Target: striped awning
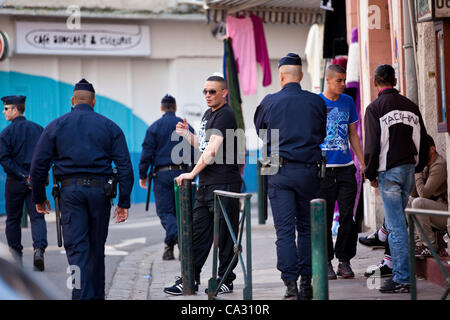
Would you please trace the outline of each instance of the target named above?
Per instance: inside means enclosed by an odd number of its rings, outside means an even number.
[[[213,0],[207,2],[206,8],[206,12],[208,23],[213,22],[224,22],[227,15],[237,16],[252,13],[260,17],[264,23],[297,24],[323,24],[325,19],[324,11],[320,7],[320,0],[306,0],[302,1],[294,0]]]

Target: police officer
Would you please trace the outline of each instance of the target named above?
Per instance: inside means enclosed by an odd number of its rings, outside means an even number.
[[[51,122],[44,130],[34,152],[31,170],[31,177],[34,199],[37,211],[42,214],[49,214],[50,206],[45,193],[45,181],[52,162],[54,163],[54,173],[61,185],[60,200],[62,231],[68,263],[73,269],[75,279],[79,279],[79,285],[73,288],[72,299],[105,299],[105,274],[104,253],[111,208],[111,188],[107,182],[112,174],[112,160],[118,169],[119,200],[113,216],[118,224],[127,220],[130,203],[130,195],[133,184],[133,173],[130,157],[123,132],[115,123],[92,110],[96,102],[94,88],[90,83],[83,79],[75,85],[72,100],[73,110]]]
[[[174,184],[174,178],[185,172],[191,161],[190,155],[183,155],[183,150],[189,150],[181,146],[176,146],[181,143],[186,144],[186,148],[191,148],[187,142],[181,137],[177,135],[178,139],[172,139],[172,135],[176,133],[176,126],[178,122],[183,122],[183,120],[175,115],[177,108],[175,97],[166,94],[161,101],[161,109],[163,116],[152,124],[147,130],[143,144],[139,168],[140,184],[141,188],[148,189],[149,179],[154,178],[154,185],[155,201],[157,214],[166,233],[165,240],[165,250],[163,254],[163,260],[173,260],[175,256],[173,255],[174,245],[178,243],[178,231],[176,215]],[[154,177],[148,177],[148,170],[150,166],[154,166]],[[181,149],[180,153],[176,153],[172,155],[172,151],[177,147]],[[193,128],[189,129],[193,132]]]
[[[289,300],[304,299],[312,299],[311,274],[312,276],[311,255],[310,214],[310,201],[320,196],[320,180],[318,174],[317,162],[321,160],[321,152],[320,145],[326,136],[326,120],[327,112],[325,103],[318,95],[302,90],[300,83],[303,77],[302,66],[302,60],[297,54],[289,53],[279,61],[279,73],[282,90],[274,94],[267,95],[258,107],[254,117],[255,125],[261,136],[261,129],[267,130],[266,141],[268,154],[275,169],[268,177],[268,194],[272,209],[277,238],[277,267],[281,272],[281,277],[287,288],[283,299]],[[296,281],[301,274],[299,295]],[[295,229],[298,234],[296,243]]]
[[[32,197],[29,172],[34,148],[43,130],[41,126],[33,122],[27,120],[23,115],[25,108],[25,96],[18,95],[14,96],[8,96],[1,98],[4,104],[4,114],[7,121],[13,122],[0,133],[0,163],[3,167],[7,175],[5,190],[6,210],[7,214],[6,227],[6,233],[7,241],[11,251],[15,254],[21,265],[23,247],[21,243],[21,219],[25,201],[30,219],[34,252],[33,264],[35,269],[42,271],[44,270],[44,252],[47,246],[47,236],[46,223],[44,217],[36,212],[35,206]]]

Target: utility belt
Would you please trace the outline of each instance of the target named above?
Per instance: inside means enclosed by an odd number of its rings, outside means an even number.
[[[76,185],[74,186],[97,187],[103,187],[105,192],[106,197],[113,199],[117,196],[117,184],[118,180],[117,173],[117,168],[113,168],[113,174],[110,176],[89,175],[68,177],[61,177],[59,180],[61,184],[61,188]]]
[[[169,165],[167,166],[159,166],[155,169],[155,173],[165,171],[171,171],[178,170],[183,171],[188,169],[188,166],[186,165]]]
[[[85,177],[69,178],[61,179],[61,187],[66,187],[74,185],[79,186],[96,187],[100,187],[105,184],[106,177],[102,180],[87,176]]]
[[[287,159],[277,154],[267,160],[262,162],[262,168],[272,168],[274,167],[281,168],[286,164],[290,163],[294,163],[299,165],[310,166],[314,166],[314,163],[309,163],[303,162]],[[318,172],[318,176],[320,179],[324,179],[326,174],[326,166],[327,160],[323,152],[321,160],[317,161],[315,164],[317,168]],[[273,161],[273,159],[275,159],[278,161]]]

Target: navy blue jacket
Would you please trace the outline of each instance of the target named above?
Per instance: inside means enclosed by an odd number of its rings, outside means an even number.
[[[302,90],[300,84],[296,83],[287,83],[279,92],[267,95],[260,104],[257,109],[254,116],[254,123],[258,133],[262,129],[267,129],[268,137],[268,155],[272,155],[272,145],[270,140],[271,136],[271,130],[275,129],[279,129],[279,154],[284,158],[293,161],[305,163],[314,163],[321,159],[321,151],[320,146],[326,136],[326,132],[327,110],[325,102],[317,95],[307,91]]]
[[[8,176],[11,176],[17,179],[25,181],[29,175],[33,152],[40,136],[43,130],[41,126],[33,122],[29,121],[23,116],[19,116],[13,120],[11,124],[4,129],[0,134],[0,162]]]
[[[139,173],[140,179],[145,179],[148,175],[147,173],[150,165],[154,165],[156,167],[177,164],[192,164],[193,162],[194,150],[188,142],[182,137],[179,136],[175,133],[177,122],[183,122],[183,119],[177,117],[173,111],[167,111],[161,118],[156,121],[147,129],[144,141],[142,145],[142,150],[139,168]],[[190,150],[190,155],[183,154],[183,150]],[[176,158],[172,159],[172,151],[176,152]],[[193,132],[195,131],[189,126],[190,131]],[[175,141],[171,141],[173,136]],[[180,162],[176,160],[185,160]]]
[[[95,112],[89,104],[79,104],[70,112],[52,121],[44,130],[34,152],[31,168],[31,175],[33,198],[36,203],[41,203],[46,200],[45,189],[47,174],[53,161],[55,165],[55,176],[60,177],[66,177],[86,174],[91,175],[112,175],[112,160],[118,168],[119,192],[119,198],[118,207],[125,208],[130,208],[130,196],[134,182],[133,171],[129,153],[124,134],[120,128],[111,120]]]

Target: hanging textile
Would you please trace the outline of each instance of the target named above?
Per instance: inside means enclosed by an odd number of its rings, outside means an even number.
[[[242,102],[241,98],[240,91],[239,81],[236,68],[235,59],[233,52],[232,45],[232,39],[224,39],[224,60],[223,66],[224,68],[223,73],[228,86],[228,91],[229,91],[227,99],[229,104],[233,110],[235,114],[236,119],[238,128],[244,129],[244,123],[242,110],[241,106]]]
[[[347,55],[348,53],[347,35],[346,20],[346,1],[340,1],[332,1],[332,4],[334,11],[326,11],[324,34],[323,53],[323,58],[327,59],[331,59],[337,56],[342,55]]]
[[[256,60],[260,65],[262,69],[263,75],[263,86],[265,87],[270,85],[272,81],[271,71],[271,67],[269,57],[266,40],[264,32],[263,22],[261,18],[251,13],[250,17],[252,21],[253,25],[255,43],[256,55]]]
[[[322,86],[323,70],[323,66],[324,62],[322,58],[323,54],[323,38],[324,26],[322,25],[314,24],[310,29],[308,35],[305,48],[305,52],[307,63],[307,72],[311,75],[312,89],[312,93],[320,93]]]
[[[362,123],[360,95],[360,55],[358,39],[358,29],[354,28],[352,31],[351,43],[349,47],[347,66],[347,86],[345,93],[353,97],[359,121],[356,124],[357,132],[360,138],[361,146],[363,145],[362,138]],[[358,222],[362,220],[364,214],[363,211],[363,204],[362,185],[364,182],[361,176],[359,163],[357,158],[351,150],[352,157],[357,169],[356,175],[357,187],[357,192],[354,211],[355,220],[359,226]]]
[[[234,111],[235,117],[237,124],[237,128],[240,129],[245,130],[245,128],[242,110],[242,102],[241,98],[239,81],[237,72],[236,68],[235,59],[233,52],[232,43],[232,39],[224,38],[224,47],[223,72],[225,79],[227,83],[229,93],[227,97],[228,103]],[[238,142],[237,146],[241,145],[244,146],[244,150],[238,150],[238,159],[239,159],[246,154],[242,155],[239,152],[241,151],[246,152],[245,143],[245,135],[242,141]],[[243,163],[240,167],[240,172],[242,176],[244,173],[244,169],[245,165]],[[245,192],[246,190],[245,184],[244,182],[241,192]]]
[[[246,96],[256,94],[257,90],[257,76],[256,57],[255,42],[252,19],[248,18],[236,18],[232,16],[227,16],[226,22],[227,26],[227,36],[232,39],[232,47],[236,63],[236,67],[239,77],[242,93]]]

